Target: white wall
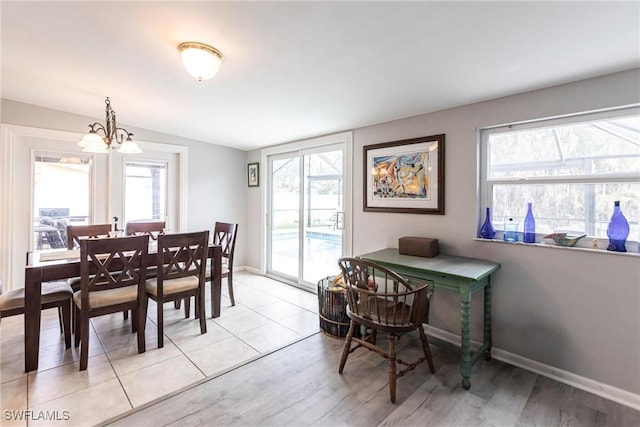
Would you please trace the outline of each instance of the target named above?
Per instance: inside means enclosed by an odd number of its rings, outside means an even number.
[[[246,201],[243,196],[246,186],[246,168],[244,151],[129,126],[125,123],[121,125],[133,133],[136,140],[180,145],[188,147],[188,182],[187,231],[208,229],[212,232],[214,221],[233,222],[239,223],[239,233],[234,261],[235,265],[240,266],[244,264],[246,235],[242,235],[245,228]],[[2,99],[0,123],[83,133],[88,129],[87,125],[103,118],[90,118],[28,104]]]
[[[493,299],[493,329],[494,347],[519,357],[550,366],[634,395],[640,395],[640,257],[607,253],[595,253],[475,241],[479,214],[477,204],[477,128],[487,126],[630,104],[640,102],[640,68],[625,72],[419,116],[354,130],[353,251],[355,255],[387,247],[397,247],[397,238],[408,235],[438,238],[441,253],[489,259],[501,263],[502,269],[495,275]],[[445,173],[445,216],[363,212],[362,207],[362,146],[441,133],[446,134]],[[459,335],[459,307],[456,296],[437,294],[432,301],[431,325]],[[481,313],[482,295],[475,295],[472,302],[472,339],[482,339]],[[246,264],[258,268],[262,254],[256,247],[247,251]],[[247,203],[252,209],[259,206],[260,192],[249,191]],[[259,231],[261,218],[253,215],[248,218],[248,228]],[[255,151],[248,153],[248,159],[258,159]]]

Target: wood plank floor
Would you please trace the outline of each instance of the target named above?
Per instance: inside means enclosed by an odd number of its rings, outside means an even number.
[[[343,341],[319,333],[252,362],[150,405],[133,411],[106,424],[121,426],[299,426],[375,426],[640,426],[640,412],[580,390],[501,362],[479,360],[473,368],[471,390],[461,389],[459,371],[459,349],[447,343],[431,341],[436,373],[431,375],[425,363],[397,381],[397,402],[393,405],[389,399],[386,360],[362,348],[350,355],[342,375],[336,373]],[[413,336],[400,339],[398,356],[408,361],[420,354],[419,342]]]

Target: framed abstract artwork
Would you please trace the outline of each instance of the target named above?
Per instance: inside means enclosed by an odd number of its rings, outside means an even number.
[[[363,146],[364,160],[364,211],[429,214],[444,215],[444,174],[445,134],[430,136]]]

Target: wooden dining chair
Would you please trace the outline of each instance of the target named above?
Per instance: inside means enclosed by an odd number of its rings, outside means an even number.
[[[88,225],[67,225],[66,229],[67,245],[67,249],[70,250],[80,247],[80,239],[85,238],[95,238],[108,237],[111,230],[112,232],[112,224],[92,224]]]
[[[64,282],[51,282],[42,284],[41,299],[41,310],[53,308],[57,308],[62,314],[61,328],[64,335],[65,345],[67,349],[71,347],[71,308],[73,292],[70,286]],[[2,292],[2,282],[0,279],[0,319],[25,313],[25,292],[24,288],[17,289],[6,292]]]
[[[125,227],[125,234],[128,236],[145,234],[150,236],[151,240],[152,239],[157,241],[158,235],[163,234],[167,224],[163,221],[155,221],[141,222],[135,221],[133,222],[128,222]]]
[[[86,370],[88,363],[89,331],[89,318],[122,311],[132,310],[133,331],[137,332],[138,353],[145,353],[145,329],[147,309],[147,300],[145,290],[147,253],[148,249],[148,235],[106,239],[80,239],[81,289],[74,293],[75,313],[75,346],[80,345],[80,370]]]
[[[223,262],[221,274],[221,278],[227,278],[229,296],[231,301],[231,305],[235,307],[235,302],[233,290],[233,262],[238,225],[233,223],[216,222],[214,226],[213,245],[221,245]],[[207,265],[206,276],[206,280],[209,281],[212,279],[211,261]],[[211,298],[213,298],[213,287],[211,287]]]
[[[68,250],[72,250],[80,247],[80,240],[84,238],[92,238],[90,239],[104,238],[108,237],[110,231],[112,231],[112,224],[91,224],[89,225],[67,225],[66,230],[66,242]],[[67,282],[72,288],[74,292],[80,290],[80,277],[75,277],[67,280]]]
[[[149,221],[147,222],[128,222],[125,227],[125,233],[127,236],[138,235],[148,235],[153,240],[157,240],[159,234],[163,234],[166,226],[164,221]],[[157,270],[155,265],[147,266],[147,278],[152,278],[157,276]]]
[[[431,352],[422,324],[427,322],[432,284],[427,282],[413,285],[391,270],[372,262],[356,258],[345,257],[338,260],[346,288],[347,302],[347,314],[350,319],[350,327],[344,344],[338,371],[341,375],[349,354],[358,348],[363,347],[380,355],[388,360],[388,375],[391,403],[396,401],[396,380],[426,360],[431,373],[435,373]],[[424,356],[410,363],[396,357],[396,337],[418,330]],[[378,332],[386,333],[388,337],[388,346],[386,350],[378,346],[376,342]],[[366,330],[363,337],[356,337],[355,332],[361,324]],[[407,367],[397,372],[397,363]],[[353,341],[357,346],[351,348]]]
[[[174,302],[185,299],[185,317],[189,318],[189,306],[188,302],[191,296],[195,296],[195,306],[196,317],[199,317],[201,333],[206,333],[206,321],[204,289],[205,285],[205,272],[208,248],[209,230],[200,232],[169,234],[160,234],[158,238],[157,261],[157,277],[146,280],[146,289],[148,297],[157,302],[158,349],[163,347],[163,308],[165,302]]]

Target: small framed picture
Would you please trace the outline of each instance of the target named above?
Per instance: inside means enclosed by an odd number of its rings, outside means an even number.
[[[249,163],[248,166],[247,174],[248,186],[251,187],[258,187],[259,185],[259,163]]]

